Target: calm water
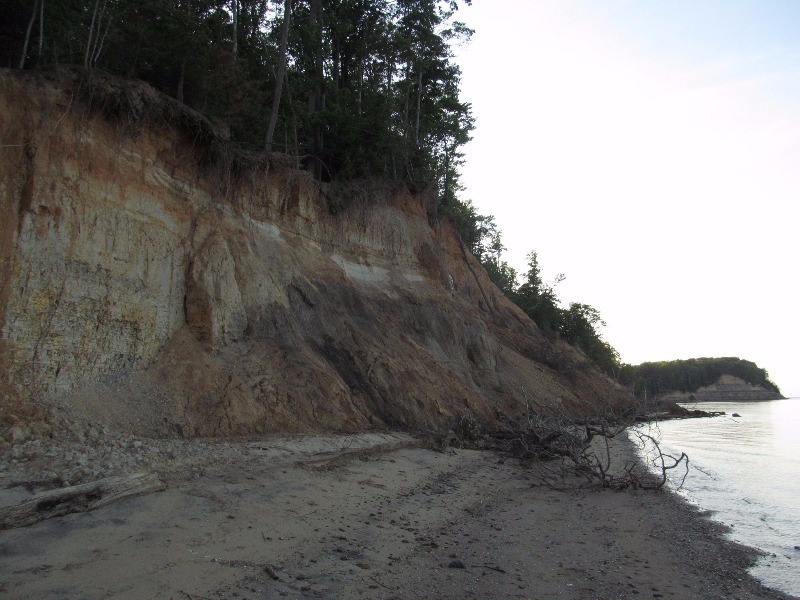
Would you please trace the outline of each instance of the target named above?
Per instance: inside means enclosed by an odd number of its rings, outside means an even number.
[[[669,421],[658,424],[657,431],[660,436],[662,449],[670,453],[684,451],[690,456],[690,471],[679,493],[703,509],[714,511],[713,518],[732,527],[730,538],[768,553],[754,568],[752,573],[767,585],[800,597],[800,548],[800,515],[800,399],[774,401],[742,403],[702,403],[688,407],[711,411],[725,411],[727,415],[709,419],[693,419]],[[731,417],[736,412],[741,417]]]

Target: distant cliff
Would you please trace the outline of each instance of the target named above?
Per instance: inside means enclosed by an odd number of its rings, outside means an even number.
[[[780,393],[750,384],[737,377],[729,375],[722,375],[717,382],[708,386],[704,386],[692,392],[671,392],[663,394],[659,397],[665,401],[683,402],[719,402],[734,401],[738,402],[779,399],[784,398]]]
[[[675,401],[735,401],[779,399],[783,397],[779,389],[770,379],[767,371],[750,361],[734,357],[719,357],[643,363],[639,365],[624,365],[620,374],[620,380],[631,388],[638,399],[653,398]]]
[[[479,262],[466,252],[449,224],[432,219],[423,197],[414,197],[399,185],[371,182],[336,187],[320,184],[277,159],[247,154],[230,147],[206,120],[143,84],[72,71],[16,72],[0,70],[0,207],[3,217],[0,227],[0,382],[5,420],[13,420],[27,406],[57,401],[116,425],[149,433],[207,436],[273,431],[357,430],[382,427],[443,428],[467,412],[487,424],[527,408],[583,413],[632,401],[628,392],[599,373],[582,354],[564,343],[548,340],[527,317],[492,285]]]

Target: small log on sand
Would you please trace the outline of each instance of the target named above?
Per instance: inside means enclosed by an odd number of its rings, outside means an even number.
[[[0,530],[31,525],[43,520],[72,513],[89,511],[122,499],[164,490],[166,486],[155,475],[146,473],[138,473],[127,476],[109,477],[93,482],[42,492],[18,504],[0,508]]]

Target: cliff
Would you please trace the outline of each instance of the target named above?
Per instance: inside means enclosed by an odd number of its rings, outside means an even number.
[[[207,121],[146,85],[68,70],[27,73],[0,70],[0,269],[0,381],[6,425],[51,403],[78,410],[100,421],[150,435],[212,436],[272,431],[359,430],[394,426],[423,429],[446,428],[465,412],[488,424],[529,407],[578,413],[628,402],[629,395],[594,369],[572,347],[546,339],[532,322],[497,290],[448,224],[430,218],[424,200],[395,185],[367,182],[345,188],[319,184],[275,157],[269,160],[232,149]]]
[[[738,402],[772,400],[782,399],[783,397],[780,393],[752,384],[732,375],[722,375],[717,382],[708,386],[703,386],[692,392],[672,392],[661,395],[659,399],[670,402]]]

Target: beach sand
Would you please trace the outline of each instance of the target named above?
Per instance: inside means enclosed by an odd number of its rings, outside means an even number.
[[[158,598],[182,600],[284,598],[528,598],[534,599],[687,598],[789,598],[762,586],[745,572],[755,552],[724,540],[722,529],[667,492],[555,491],[537,483],[536,469],[487,451],[452,449],[435,452],[413,437],[400,434],[365,434],[356,436],[269,437],[232,442],[147,441],[158,460],[140,461],[166,482],[167,490],[117,502],[96,510],[50,519],[31,526],[0,531],[0,598]],[[5,505],[19,500],[27,493],[8,479],[20,476],[17,463],[5,470]],[[620,441],[616,453],[629,456],[633,449]]]

